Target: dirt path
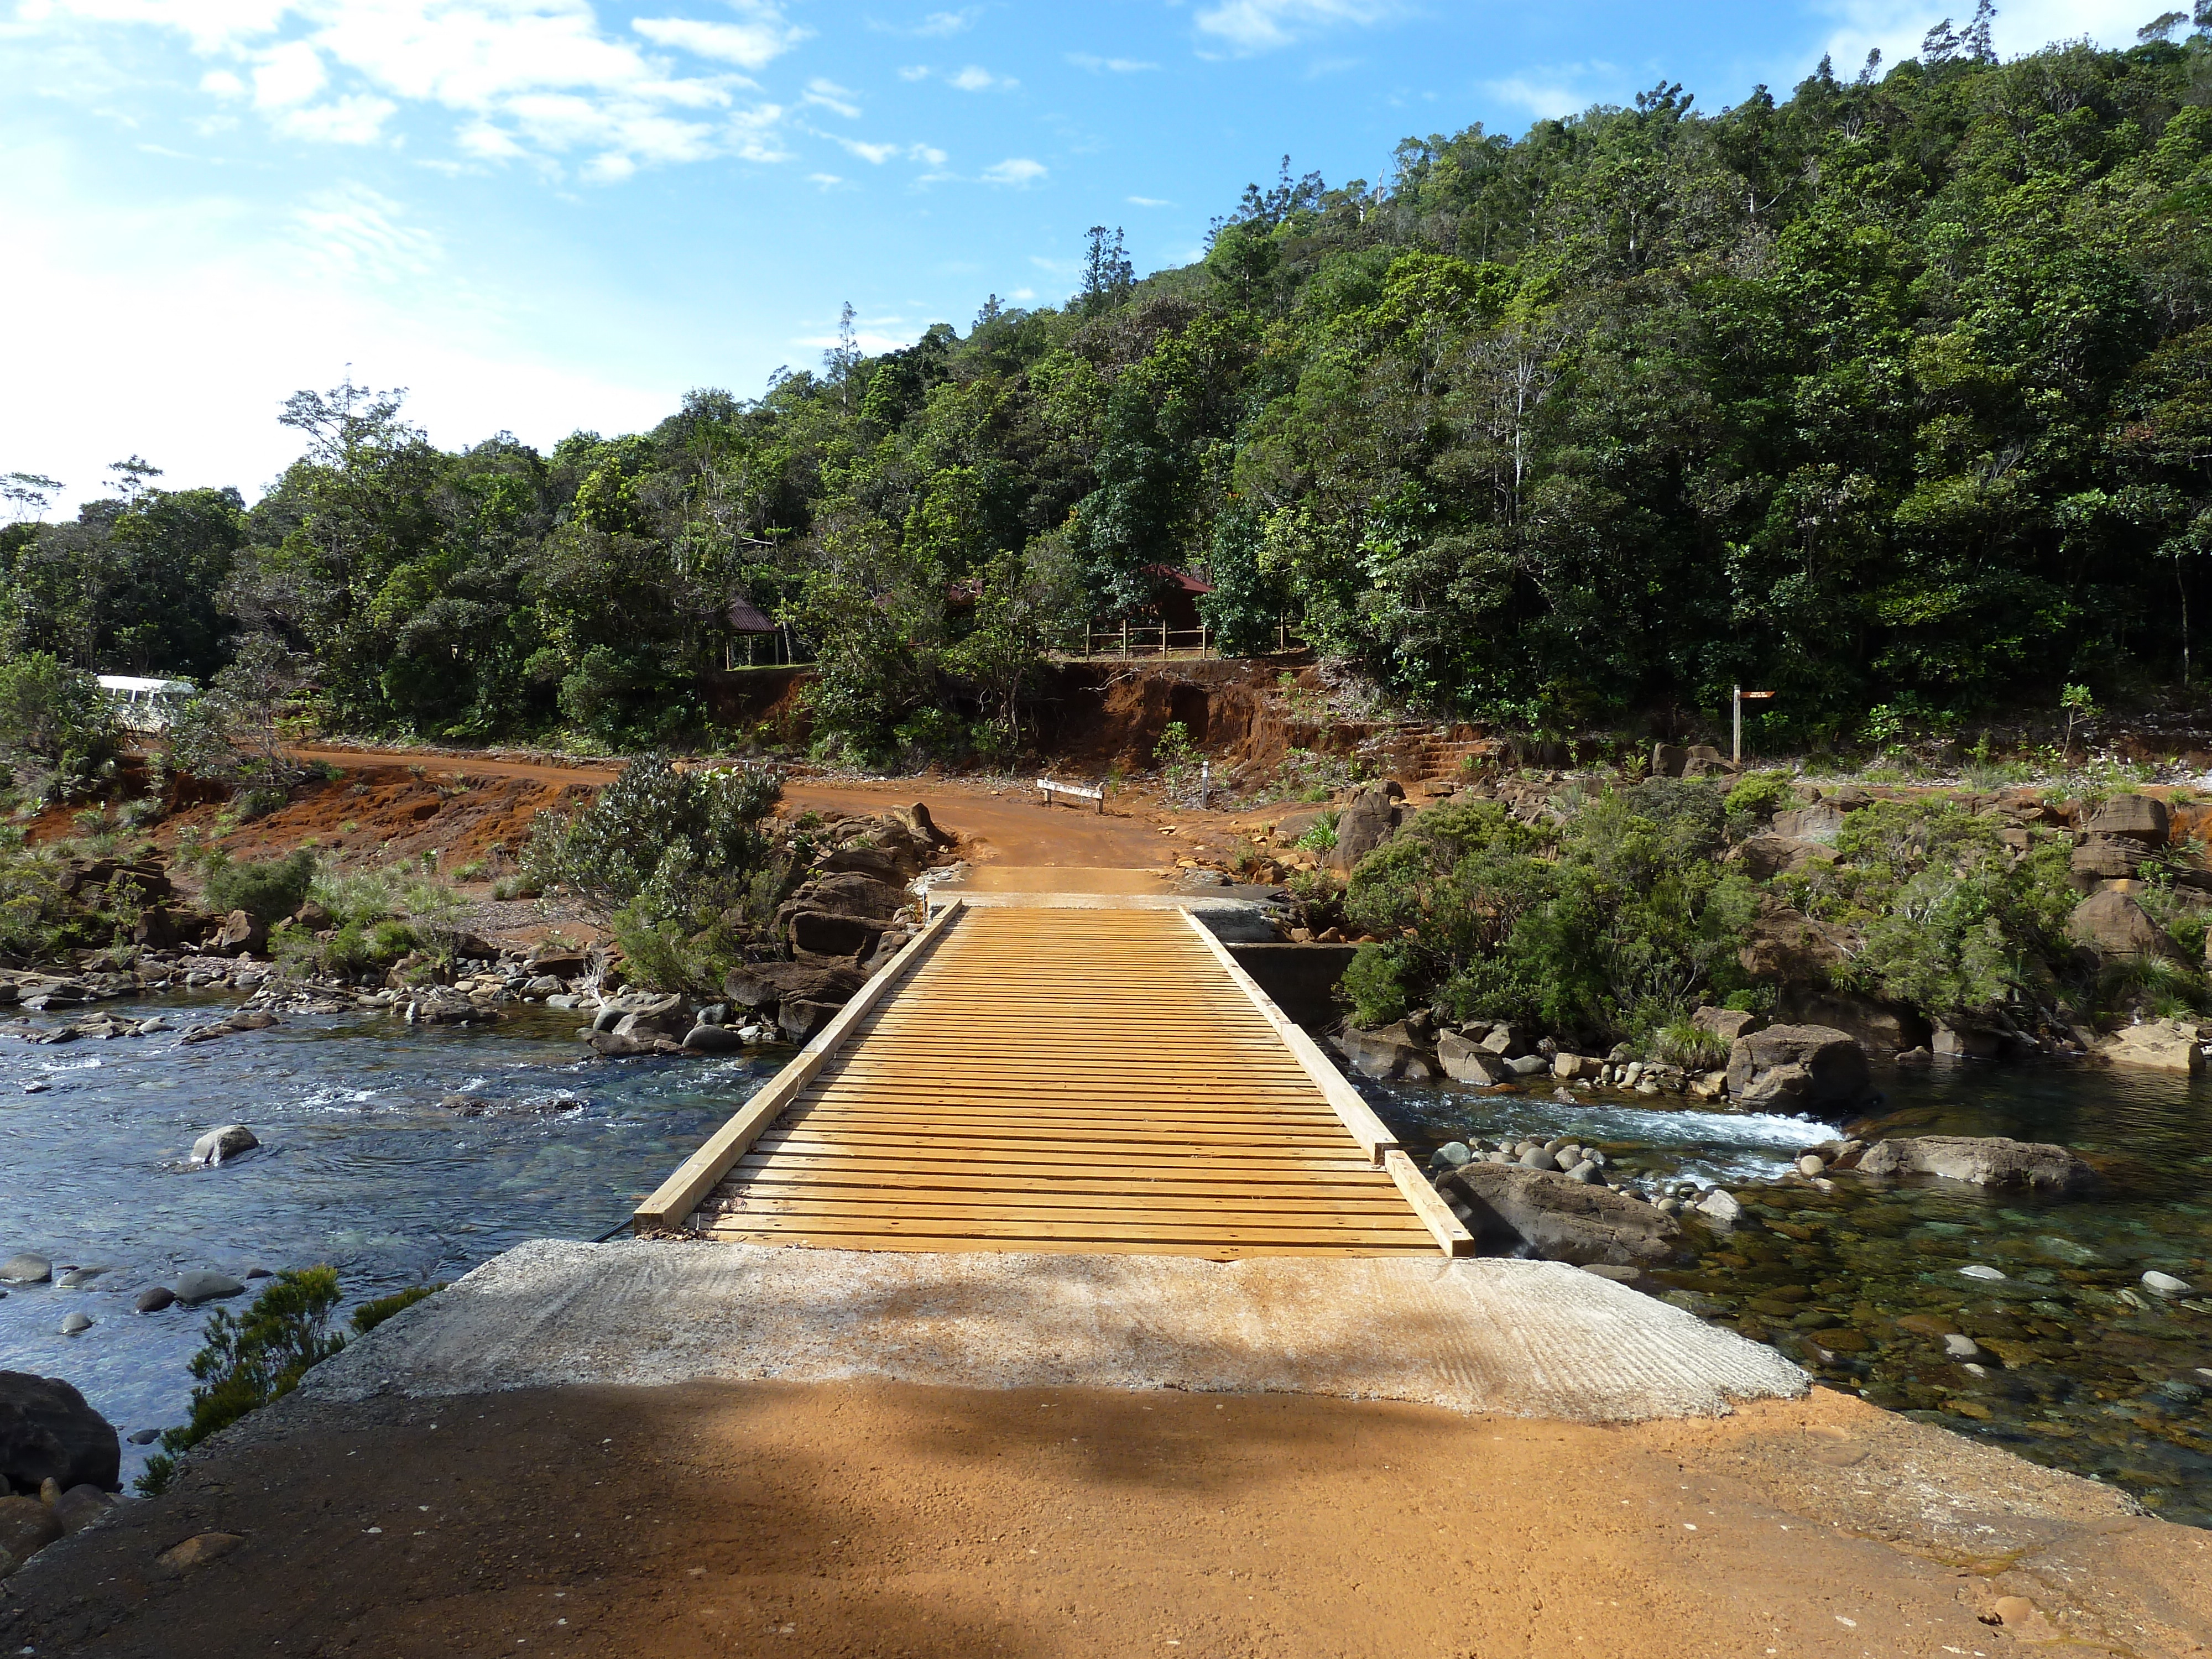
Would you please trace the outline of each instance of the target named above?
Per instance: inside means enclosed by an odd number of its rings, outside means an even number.
[[[307,744],[289,751],[305,762],[325,762],[348,769],[420,766],[437,774],[461,774],[472,778],[518,778],[563,786],[574,784],[605,785],[620,775],[621,765],[586,762],[574,763],[498,757],[470,751],[416,750]]]
[[[0,1644],[8,1653],[218,1659],[245,1654],[687,1656],[1221,1656],[1414,1659],[2004,1655],[2056,1637],[2070,1654],[2185,1655],[2212,1626],[2212,1535],[2121,1514],[2118,1498],[1826,1392],[1720,1419],[1601,1429],[1304,1397],[733,1382],[643,1389],[571,1389],[329,1407],[289,1402],[259,1416],[170,1493],[48,1551],[9,1583]],[[241,1538],[230,1554],[181,1574],[158,1566],[157,1553],[210,1531]]]
[[[890,805],[923,801],[939,827],[960,838],[963,854],[977,867],[1162,871],[1171,869],[1177,850],[1176,837],[1163,833],[1151,811],[1111,807],[1106,814],[1061,805],[1046,807],[1034,789],[1001,788],[959,780],[913,779],[877,783],[828,782],[800,778],[786,781],[785,801],[801,809],[879,811]]]

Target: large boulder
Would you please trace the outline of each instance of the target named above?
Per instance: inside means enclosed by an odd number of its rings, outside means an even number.
[[[1832,846],[1844,822],[1844,811],[1837,802],[1823,799],[1804,806],[1777,811],[1771,823],[1771,832],[1777,836]]]
[[[797,901],[805,908],[833,914],[889,921],[913,901],[902,884],[856,871],[846,871],[826,875],[809,883]]]
[[[883,922],[848,914],[807,909],[794,912],[788,920],[788,938],[795,957],[801,961],[857,964],[873,953],[885,930]]]
[[[1776,834],[1765,834],[1751,836],[1740,847],[1739,856],[1744,872],[1756,879],[1766,879],[1777,874],[1796,872],[1810,863],[1832,864],[1837,856],[1833,847],[1809,839]]]
[[[234,956],[242,951],[258,957],[267,954],[268,925],[243,909],[231,911],[222,923],[212,943],[212,948],[217,955]]]
[[[2170,820],[2165,802],[2155,797],[2137,793],[2124,793],[2109,797],[2084,817],[2080,827],[2084,834],[2124,837],[2151,849],[2166,844]]]
[[[1472,1042],[1457,1032],[1445,1031],[1437,1037],[1437,1057],[1445,1075],[1455,1081],[1483,1086],[1490,1086],[1512,1080],[1514,1074],[1504,1055]]]
[[[1443,1069],[1435,1052],[1413,1037],[1402,1022],[1372,1030],[1347,1026],[1335,1042],[1349,1064],[1362,1075],[1378,1079],[1433,1080]]]
[[[1899,1053],[1929,1044],[1933,1032],[1929,1021],[1911,1008],[1851,994],[1799,987],[1785,990],[1778,1003],[1778,1011],[1788,1024],[1830,1027],[1851,1036],[1872,1053]]]
[[[2195,1024],[2172,1020],[2157,1020],[2128,1027],[2100,1043],[2097,1052],[2112,1064],[2142,1069],[2193,1073],[2204,1070],[2204,1048]]]
[[[2078,903],[2068,919],[2069,935],[2106,960],[2125,960],[2156,957],[2183,960],[2183,953],[2134,898],[2124,891],[2107,890],[2093,894]]]
[[[1693,1012],[1691,1023],[1699,1029],[1713,1033],[1732,1044],[1739,1038],[1765,1028],[1771,1022],[1765,1016],[1756,1012],[1704,1005]]]
[[[1847,956],[1840,943],[1827,928],[1789,907],[1776,907],[1753,921],[1739,951],[1739,961],[1745,971],[1755,979],[1790,984],[1826,984],[1832,972],[1844,964]]]
[[[2063,1146],[2042,1143],[2024,1143],[2007,1138],[1930,1136],[1880,1140],[1864,1152],[1857,1167],[1862,1174],[1883,1176],[1912,1173],[1936,1176],[1989,1188],[2022,1188],[2052,1194],[2080,1193],[2095,1182],[2093,1168]]]
[[[15,1371],[0,1371],[0,1485],[17,1492],[36,1493],[49,1479],[63,1490],[87,1483],[106,1491],[119,1490],[120,1443],[116,1430],[68,1382]]]
[[[1623,1266],[1650,1263],[1674,1254],[1682,1235],[1675,1218],[1632,1196],[1563,1174],[1507,1164],[1470,1163],[1438,1183],[1448,1200],[1456,1200],[1470,1212],[1464,1222],[1484,1254],[1528,1254],[1580,1265],[1599,1263]]]
[[[854,967],[823,963],[771,962],[744,964],[726,973],[722,988],[729,1001],[750,1010],[769,1007],[785,1001],[813,1001],[839,1006],[866,983],[866,976]]]
[[[204,1133],[195,1140],[191,1152],[191,1163],[201,1166],[212,1166],[228,1162],[262,1145],[249,1127],[241,1124],[231,1123],[220,1126]]]
[[[1348,873],[1370,853],[1389,839],[1401,821],[1402,808],[1384,788],[1374,787],[1355,796],[1340,812],[1336,827],[1336,841],[1324,861],[1330,869]]]
[[[1866,1053],[1849,1034],[1830,1027],[1810,1025],[1778,1025],[1738,1038],[1732,1045],[1727,1080],[1730,1094],[1744,1105],[1768,1112],[1789,1113],[1848,1108],[1860,1103],[1871,1091]]]

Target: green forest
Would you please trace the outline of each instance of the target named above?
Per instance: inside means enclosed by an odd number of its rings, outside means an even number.
[[[1782,99],[1763,88],[1711,112],[1676,84],[1508,137],[1480,129],[1403,142],[1382,184],[1283,173],[1216,222],[1203,260],[1138,279],[1116,230],[1094,228],[1082,289],[1058,309],[984,305],[966,333],[939,323],[909,348],[872,357],[847,344],[750,398],[699,389],[650,433],[570,435],[546,453],[502,434],[447,453],[410,422],[402,395],[352,386],[295,395],[281,412],[303,453],[255,502],[234,489],[170,490],[135,456],[76,518],[0,529],[0,651],[108,672],[213,676],[235,656],[295,664],[325,730],[457,740],[532,734],[643,748],[702,732],[702,675],[724,664],[732,600],[750,600],[818,668],[810,707],[816,742],[857,760],[1016,749],[1042,664],[1095,623],[1146,614],[1170,568],[1206,576],[1205,618],[1230,652],[1273,649],[1282,625],[1415,710],[1538,731],[1632,726],[1660,710],[1714,710],[1737,681],[1779,691],[1766,742],[1850,740],[1870,718],[1937,731],[2084,683],[2114,698],[2190,696],[2192,619],[2212,619],[2212,0],[2166,14],[2125,52],[2066,44],[2000,63],[1978,20],[1934,30],[1913,61],[1820,69]],[[16,501],[43,510],[45,480],[12,474]]]

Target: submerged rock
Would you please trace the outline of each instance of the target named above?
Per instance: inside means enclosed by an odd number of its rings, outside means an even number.
[[[2186,1281],[2155,1269],[2145,1271],[2140,1280],[2147,1289],[2161,1297],[2180,1296],[2189,1294],[2193,1287]]]
[[[2203,1070],[2205,1063],[2203,1048],[2194,1024],[2172,1020],[2157,1020],[2127,1028],[2101,1043],[2096,1051],[2112,1064],[2145,1069],[2193,1073]]]
[[[21,1285],[48,1282],[52,1276],[52,1263],[48,1259],[32,1252],[20,1252],[0,1262],[0,1282]]]
[[[186,1305],[197,1305],[208,1300],[225,1298],[242,1293],[245,1288],[241,1282],[228,1275],[210,1270],[191,1270],[179,1275],[173,1288],[174,1299]]]
[[[1589,1184],[1554,1172],[1476,1161],[1440,1181],[1439,1189],[1467,1206],[1467,1224],[1484,1254],[1528,1253],[1579,1265],[1595,1263],[1630,1266],[1662,1260],[1674,1253],[1681,1236],[1680,1224],[1656,1207],[1601,1185]]]
[[[1936,1136],[1880,1140],[1864,1152],[1858,1165],[1860,1173],[1875,1177],[1914,1173],[1932,1175],[1985,1187],[2064,1194],[2084,1191],[2096,1181],[2094,1169],[2064,1146],[2044,1143],[2025,1143],[2006,1138]]]

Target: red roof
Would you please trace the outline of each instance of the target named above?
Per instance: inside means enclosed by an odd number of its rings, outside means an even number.
[[[1146,573],[1160,578],[1187,593],[1195,595],[1206,594],[1214,591],[1212,585],[1199,579],[1186,571],[1163,565],[1145,566]]]

